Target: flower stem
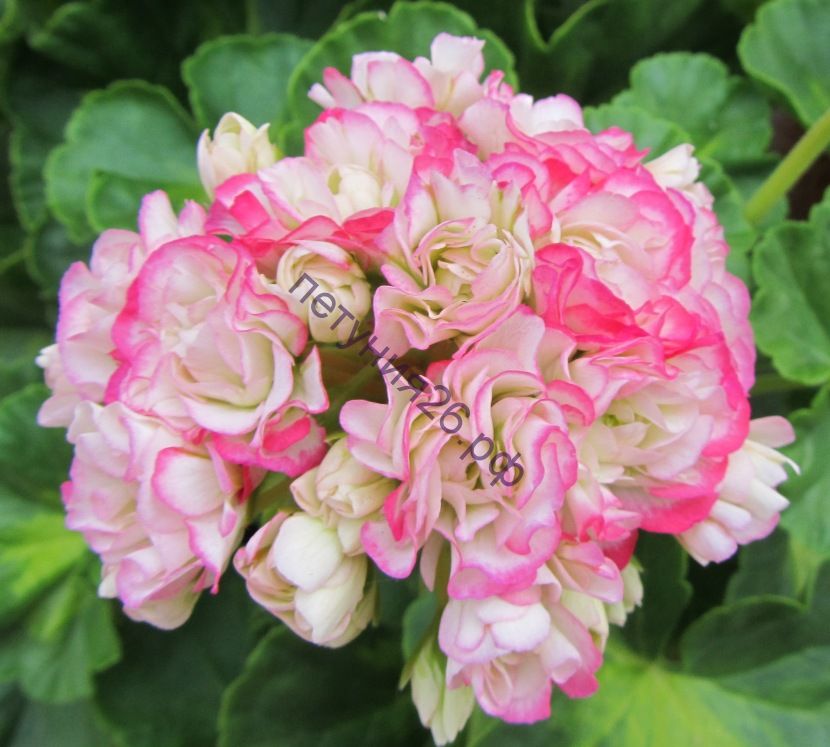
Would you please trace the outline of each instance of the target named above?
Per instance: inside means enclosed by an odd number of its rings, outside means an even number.
[[[780,198],[786,195],[803,174],[830,144],[830,108],[806,132],[749,200],[745,209],[745,216],[750,223],[757,226],[763,220]]]
[[[26,254],[25,249],[19,249],[7,255],[0,260],[0,274],[20,263],[25,260]]]

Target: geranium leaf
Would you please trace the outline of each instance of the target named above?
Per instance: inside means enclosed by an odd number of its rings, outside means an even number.
[[[206,595],[200,600],[192,617],[182,628],[172,631],[159,630],[147,625],[125,621],[121,629],[124,652],[123,661],[99,677],[97,702],[112,731],[131,747],[199,747],[216,744],[216,716],[223,691],[240,672],[253,643],[251,619],[258,612],[246,595],[242,581],[232,574],[222,580],[218,596]]]
[[[739,57],[744,68],[753,77],[776,90],[785,97],[804,125],[809,126],[830,107],[830,45],[826,42],[830,36],[830,5],[824,0],[775,0],[760,8],[753,23],[743,32],[738,48]]]
[[[249,36],[222,37],[205,43],[199,47],[195,54],[184,61],[182,70],[184,79],[188,86],[191,105],[199,127],[213,128],[225,112],[239,113],[257,126],[279,120],[287,108],[286,92],[289,76],[302,57],[312,47],[312,42],[287,34],[268,34],[259,37]]]
[[[752,319],[758,347],[772,359],[779,372],[788,379],[810,385],[817,385],[830,380],[830,192],[823,202],[813,208],[808,222],[786,222],[769,231],[756,248],[753,263],[753,274],[758,285],[753,304]]]
[[[0,589],[0,681],[17,680],[27,695],[50,702],[66,702],[93,694],[93,674],[115,662],[120,652],[110,615],[109,605],[95,596],[94,584],[89,576],[92,559],[81,536],[66,529],[57,486],[66,476],[69,451],[62,432],[38,428],[34,418],[45,393],[43,386],[33,385],[0,401]]]
[[[657,116],[675,123],[688,133],[699,157],[712,157],[726,167],[750,163],[765,155],[772,136],[769,107],[761,95],[752,88],[746,80],[730,75],[725,65],[715,58],[705,54],[671,53],[657,55],[636,64],[630,73],[630,88],[615,97],[612,103],[639,107]]]
[[[228,747],[244,744],[250,747],[269,747],[274,744],[290,747],[330,747],[406,745],[423,743],[423,733],[408,696],[397,693],[397,682],[401,666],[399,640],[378,632],[366,632],[357,641],[342,649],[332,650],[313,646],[301,640],[284,627],[272,630],[253,651],[242,674],[226,692],[220,715],[220,746]]]
[[[67,228],[70,238],[79,243],[89,240],[93,234],[90,217],[101,214],[94,201],[102,195],[91,190],[95,173],[112,174],[122,187],[130,184],[136,210],[148,183],[152,181],[157,188],[170,189],[195,198],[202,195],[195,162],[196,127],[188,115],[165,89],[140,82],[121,82],[86,96],[67,125],[66,142],[52,152],[46,166],[47,195],[50,207],[56,216]],[[87,210],[87,200],[91,201],[91,210]]]

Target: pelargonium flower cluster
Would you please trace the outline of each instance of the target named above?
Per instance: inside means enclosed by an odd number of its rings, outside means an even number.
[[[746,286],[726,270],[727,245],[689,145],[652,160],[619,128],[589,133],[578,104],[564,94],[537,101],[512,89],[497,70],[483,78],[482,40],[440,34],[429,57],[409,61],[387,51],[355,55],[350,76],[330,68],[309,94],[324,110],[306,131],[304,155],[279,158],[266,133],[232,112],[198,143],[198,163],[210,205],[186,204],[177,216],[161,191],[144,198],[136,232],[107,230],[94,245],[90,264],[75,263],[62,280],[57,340],[39,358],[53,393],[40,412],[41,424],[66,427],[76,455],[63,494],[70,527],[82,532],[104,564],[100,594],[121,599],[128,616],[170,629],[185,622],[201,590],[215,589],[232,559],[252,598],[305,639],[329,647],[348,643],[375,619],[379,573],[401,580],[416,572],[438,601],[439,618],[410,661],[414,705],[439,744],[454,739],[477,701],[483,710],[510,723],[546,719],[554,686],[575,698],[593,694],[610,624],[621,625],[643,594],[634,554],[639,531],[673,534],[699,563],[722,560],[772,530],[787,501],[774,489],[787,475],[778,448],[794,436],[782,417],[751,421],[747,394],[753,383],[754,349]],[[289,476],[291,499],[271,506],[258,486],[270,472]]]

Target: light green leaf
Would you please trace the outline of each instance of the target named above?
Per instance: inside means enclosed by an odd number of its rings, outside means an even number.
[[[809,222],[787,222],[769,231],[754,252],[753,273],[758,286],[752,311],[752,319],[758,347],[772,358],[777,369],[786,378],[809,385],[818,385],[830,380],[830,191],[822,202],[811,210]]]
[[[64,576],[77,564],[85,559],[86,549],[82,536],[65,530],[62,516],[57,513],[38,512],[23,521],[19,519],[10,524],[5,516],[0,530],[0,584],[5,592],[0,597],[0,623],[6,621],[11,614],[19,611],[39,596],[57,580]]]
[[[308,126],[321,111],[306,95],[313,84],[321,81],[324,68],[332,66],[349,76],[352,56],[361,52],[382,50],[395,52],[410,60],[418,56],[429,56],[430,41],[440,32],[479,37],[486,41],[484,52],[487,69],[501,69],[507,72],[507,81],[515,82],[512,54],[492,32],[478,28],[470,16],[445,3],[425,2],[413,4],[398,1],[387,15],[376,13],[363,13],[337,26],[321,38],[301,60],[291,76],[288,86],[288,106],[294,121],[294,129]]]
[[[124,190],[132,197],[135,211],[149,183],[176,194],[197,198],[203,195],[195,164],[196,129],[191,119],[166,89],[136,81],[116,83],[104,90],[87,94],[67,125],[66,142],[51,153],[46,166],[47,198],[54,215],[66,226],[72,240],[80,244],[93,238],[93,225],[100,231],[102,220],[111,220],[114,212],[110,204],[101,205],[103,196],[95,174],[106,174],[114,178],[119,190],[117,215],[123,215]]]
[[[824,0],[776,0],[765,5],[759,10],[754,22],[743,32],[738,48],[739,57],[744,68],[753,77],[783,94],[805,126],[809,126],[830,108],[830,4]]]
[[[641,149],[649,148],[648,160],[660,156],[678,145],[690,142],[690,136],[678,125],[635,105],[615,102],[597,107],[586,107],[584,111],[585,123],[589,130],[596,133],[612,127],[618,127],[632,134],[636,146]]]
[[[111,606],[95,596],[94,588],[86,577],[75,575],[70,577],[43,600],[28,618],[23,638],[16,647],[19,684],[26,694],[41,701],[61,703],[92,696],[94,692],[94,674],[112,665],[120,658],[120,643],[113,624]]]
[[[301,640],[283,626],[272,630],[251,654],[243,673],[225,693],[220,714],[220,747],[270,747],[276,744],[286,747],[382,747],[423,743],[424,735],[408,695],[397,693],[397,681],[401,664],[398,637],[383,636],[380,632],[366,632],[356,641],[344,648],[332,650],[314,646]]]
[[[726,167],[753,162],[765,154],[772,136],[769,107],[761,96],[745,80],[729,75],[727,67],[715,58],[704,54],[670,53],[653,56],[636,64],[630,75],[630,88],[614,97],[614,104],[640,107],[652,114],[675,123],[688,133],[698,156],[714,158]]]
[[[199,126],[212,129],[225,112],[238,112],[257,126],[278,121],[286,111],[286,92],[289,76],[305,53],[311,48],[312,42],[287,34],[268,34],[259,37],[249,36],[222,37],[205,43],[190,57],[184,61],[182,71],[183,77],[189,88],[191,105]]]
[[[109,605],[95,596],[95,586],[88,574],[93,561],[81,535],[67,530],[57,488],[66,476],[69,451],[62,432],[38,428],[34,418],[46,391],[41,385],[33,385],[0,401],[0,589],[0,681],[16,680],[28,696],[51,702],[66,702],[93,694],[93,675],[116,661],[120,652],[110,615]]]
[[[466,747],[494,747],[513,744],[531,747],[561,744],[570,747],[684,747],[788,747],[795,744],[822,745],[830,741],[830,667],[830,630],[826,625],[826,605],[823,601],[810,611],[791,601],[769,597],[744,601],[712,611],[691,626],[682,640],[683,664],[641,658],[612,637],[599,677],[600,687],[594,696],[581,702],[554,695],[552,720],[530,727],[510,727],[479,716],[474,721]],[[830,573],[825,573],[815,592],[816,600],[827,596]]]

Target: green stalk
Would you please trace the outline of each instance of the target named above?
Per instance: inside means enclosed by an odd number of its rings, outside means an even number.
[[[0,260],[0,274],[20,263],[25,260],[26,254],[25,249],[19,249],[9,254]]]
[[[750,223],[757,226],[767,215],[780,198],[786,195],[792,187],[830,144],[830,109],[828,109],[807,131],[768,177],[747,203],[745,210],[745,216]]]

